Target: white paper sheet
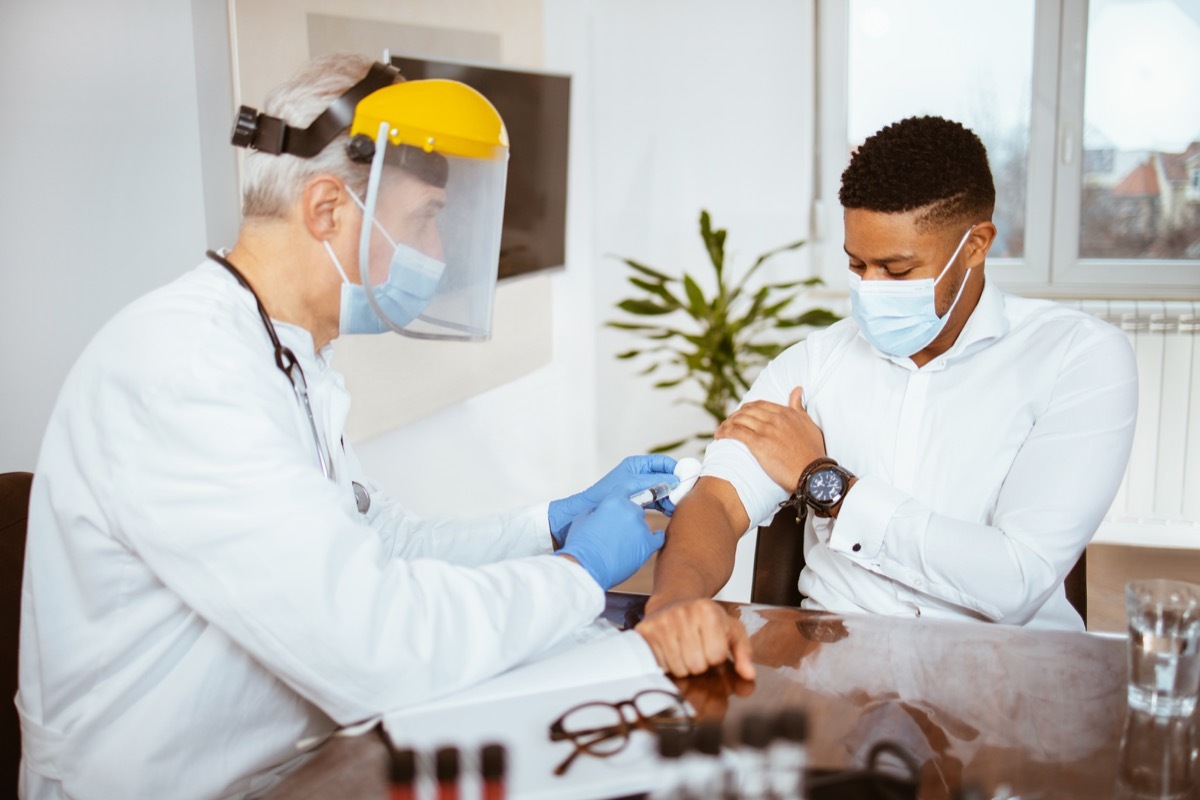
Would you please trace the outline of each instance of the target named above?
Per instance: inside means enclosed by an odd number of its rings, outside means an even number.
[[[635,632],[620,632],[605,623],[598,623],[569,643],[476,687],[437,701],[384,716],[385,726],[396,745],[417,748],[428,776],[435,747],[451,744],[460,748],[465,773],[460,784],[462,800],[478,797],[477,760],[480,745],[496,741],[508,747],[508,797],[514,800],[595,800],[647,791],[654,786],[657,762],[655,738],[644,731],[633,731],[623,751],[606,759],[581,754],[562,778],[553,775],[554,768],[574,751],[574,744],[549,740],[549,724],[572,706],[593,700],[621,701],[648,687],[675,691],[673,683],[663,675],[645,641]],[[424,797],[434,797],[428,779],[421,781]]]

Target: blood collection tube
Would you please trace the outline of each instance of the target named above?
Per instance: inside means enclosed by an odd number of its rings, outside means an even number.
[[[504,800],[506,796],[506,750],[503,744],[491,743],[483,746],[480,755],[482,790],[482,800]]]
[[[459,800],[460,755],[457,747],[451,746],[438,747],[435,754],[436,800]]]
[[[416,755],[413,749],[407,748],[401,748],[397,749],[389,747],[389,800],[416,800]]]

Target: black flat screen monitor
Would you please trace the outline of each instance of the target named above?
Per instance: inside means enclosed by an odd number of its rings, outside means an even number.
[[[498,277],[503,278],[564,266],[570,93],[570,78],[563,75],[393,55],[391,61],[407,80],[432,78],[457,80],[477,90],[491,102],[503,120],[511,140]]]

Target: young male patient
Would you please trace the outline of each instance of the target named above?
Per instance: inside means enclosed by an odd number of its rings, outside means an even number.
[[[1111,504],[1130,454],[1137,403],[1136,368],[1131,346],[1118,328],[1050,301],[1008,295],[985,278],[985,258],[998,233],[992,221],[995,192],[984,145],[961,123],[924,116],[889,125],[866,140],[843,173],[841,190],[852,316],[781,353],[762,373],[739,407],[717,430],[699,481],[669,524],[645,618],[638,628],[665,667],[677,675],[696,674],[731,657],[743,677],[753,677],[745,632],[709,598],[729,579],[738,537],[772,517],[789,497],[797,504],[778,513],[805,511],[805,567],[798,581],[806,609],[982,621],[1045,628],[1082,629],[1082,621],[1065,597],[1063,582]]]

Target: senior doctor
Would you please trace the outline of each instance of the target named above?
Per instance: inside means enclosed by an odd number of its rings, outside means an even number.
[[[675,461],[665,457],[632,457],[578,496],[472,521],[418,520],[368,480],[342,436],[350,399],[330,360],[330,341],[340,334],[393,331],[421,338],[474,340],[489,335],[508,151],[503,122],[484,98],[448,80],[401,82],[392,66],[345,55],[320,58],[268,97],[264,114],[242,107],[233,142],[252,148],[245,161],[244,224],[236,245],[125,308],[89,343],[64,384],[42,445],[31,501],[23,597],[18,704],[24,736],[20,794],[28,798],[234,798],[262,793],[299,760],[297,742],[482,681],[559,641],[600,614],[605,590],[632,574],[662,542],[628,495],[669,478]]]

